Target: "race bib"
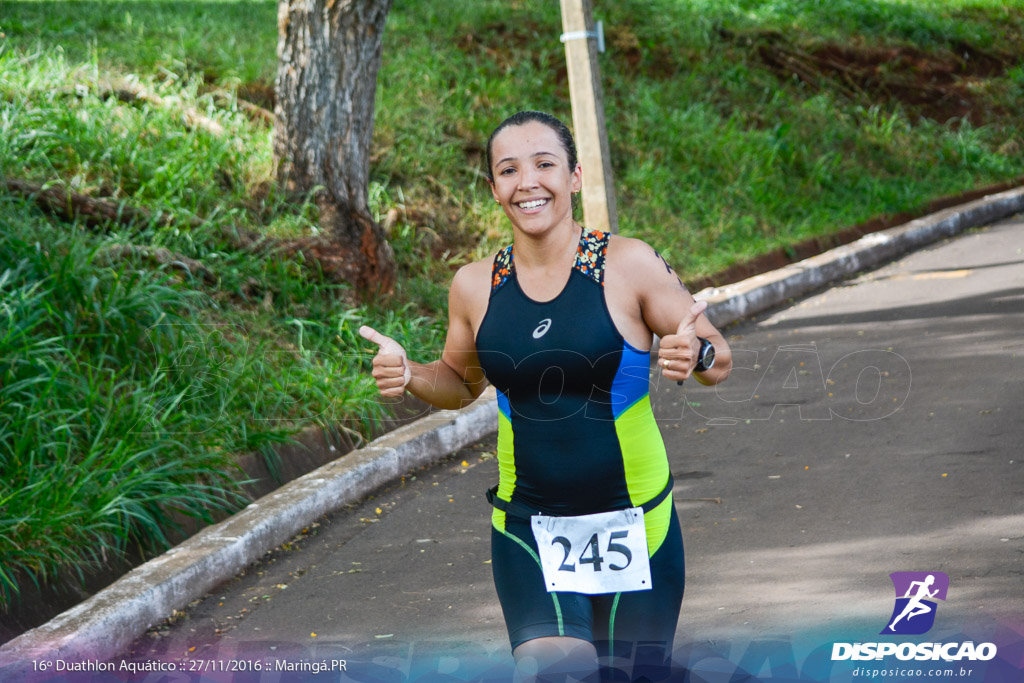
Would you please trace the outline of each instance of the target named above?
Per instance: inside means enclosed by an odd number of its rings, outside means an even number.
[[[604,594],[652,589],[644,516],[642,508],[637,507],[624,510],[578,516],[531,515],[531,525],[538,547],[547,592],[562,591],[590,594]]]

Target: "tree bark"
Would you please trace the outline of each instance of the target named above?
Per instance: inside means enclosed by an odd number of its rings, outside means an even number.
[[[388,291],[394,286],[396,270],[394,255],[380,226],[371,217],[368,206],[369,158],[372,139],[377,72],[381,61],[383,31],[392,0],[280,0],[278,18],[278,67],[275,110],[275,155],[278,165],[278,182],[289,191],[307,193],[314,190],[324,236],[300,241],[293,247],[319,261],[326,276],[352,283],[361,293]]]

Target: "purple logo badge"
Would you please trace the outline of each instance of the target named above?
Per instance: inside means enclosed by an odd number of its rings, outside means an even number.
[[[893,612],[886,627],[880,634],[920,635],[930,630],[934,624],[937,604],[935,600],[945,600],[949,585],[949,576],[942,572],[896,572],[889,574],[894,586],[896,598]]]

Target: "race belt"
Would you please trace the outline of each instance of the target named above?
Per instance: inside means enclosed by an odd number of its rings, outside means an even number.
[[[673,480],[670,475],[664,488],[658,495],[640,506],[620,510],[575,516],[560,516],[544,514],[518,502],[505,501],[497,497],[497,486],[487,490],[487,499],[491,504],[515,518],[528,519],[537,544],[546,590],[595,594],[603,594],[647,590],[652,588],[644,515],[664,501],[672,490]]]

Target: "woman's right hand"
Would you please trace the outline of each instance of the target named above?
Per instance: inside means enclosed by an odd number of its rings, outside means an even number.
[[[405,349],[393,339],[382,334],[369,326],[361,326],[358,333],[366,339],[378,345],[378,350],[372,361],[373,366],[372,375],[376,381],[379,390],[382,396],[389,397],[401,397],[411,378],[411,373]]]

